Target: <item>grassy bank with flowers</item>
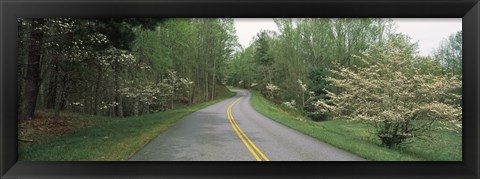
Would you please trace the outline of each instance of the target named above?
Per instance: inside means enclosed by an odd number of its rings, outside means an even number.
[[[252,92],[251,103],[255,110],[269,118],[279,123],[339,148],[350,152],[369,160],[382,161],[462,161],[462,138],[461,133],[450,131],[432,131],[430,137],[422,140],[415,140],[412,142],[396,148],[388,148],[381,145],[381,141],[372,133],[374,129],[364,123],[339,120],[330,120],[318,122],[312,121],[297,112],[275,104],[267,99],[257,92]]]
[[[95,116],[84,114],[62,112],[59,120],[52,121],[48,119],[52,112],[46,111],[39,112],[39,116],[47,119],[38,119],[38,122],[33,122],[23,123],[19,126],[28,130],[21,130],[19,136],[30,140],[19,142],[19,161],[120,161],[127,160],[132,155],[160,133],[166,130],[184,117],[194,112],[213,104],[217,103],[234,95],[234,93],[229,93],[215,100],[190,106],[185,106],[162,112],[155,113],[134,117],[119,118],[100,116]]]

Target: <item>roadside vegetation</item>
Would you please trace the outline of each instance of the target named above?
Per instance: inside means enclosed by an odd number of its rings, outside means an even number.
[[[442,42],[432,55],[424,56],[418,54],[418,45],[407,35],[396,32],[395,24],[389,19],[274,19],[280,31],[260,31],[249,46],[235,56],[234,60],[230,63],[227,84],[254,90],[274,104],[298,115],[294,117],[274,116],[273,112],[257,104],[257,110],[286,125],[370,159],[381,160],[461,160],[462,106],[462,60],[461,31],[452,34]],[[286,113],[279,110],[272,110],[281,114]],[[440,150],[442,154],[433,153]]]
[[[372,134],[372,129],[366,124],[358,121],[338,120],[331,120],[319,122],[315,122],[295,111],[284,106],[276,104],[267,99],[257,92],[252,92],[251,104],[258,112],[271,119],[279,123],[337,147],[355,154],[368,160],[381,161],[462,161],[462,137],[461,133],[446,130],[430,132],[429,139],[417,140],[397,148],[389,148],[381,146],[381,140]]]
[[[20,160],[125,160],[152,138],[186,115],[232,93],[221,83],[225,75],[226,61],[231,58],[237,42],[232,19],[165,19],[143,18],[111,18],[89,19],[65,18],[18,18],[18,46],[19,142]]]
[[[35,120],[42,124],[23,126],[28,129],[29,134],[23,134],[22,136],[34,140],[30,142],[20,142],[19,156],[19,160],[34,161],[120,161],[126,160],[150,141],[181,119],[189,114],[233,96],[233,92],[211,101],[190,106],[185,106],[166,111],[138,116],[134,116],[123,118],[119,118],[103,116],[96,116],[85,114],[62,112],[59,120],[55,122],[49,122],[50,126],[43,123],[49,120]],[[44,110],[39,112],[43,117],[48,118],[54,117],[47,111]],[[61,129],[64,126],[72,126],[59,132],[54,132],[47,130],[52,128]],[[72,123],[81,125],[88,124],[88,126],[81,126],[71,125]]]

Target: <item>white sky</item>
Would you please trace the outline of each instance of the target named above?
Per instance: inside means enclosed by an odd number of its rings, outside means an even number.
[[[462,28],[462,18],[432,18],[428,19],[424,18],[397,18],[399,19],[392,19],[397,26],[397,32],[403,33],[412,37],[413,42],[418,42],[420,55],[429,55],[433,50],[439,46],[440,42],[451,34],[461,30]],[[278,31],[277,27],[272,18],[266,18],[262,19],[258,18],[236,18],[234,21],[240,44],[244,47],[247,47],[251,42],[257,33],[261,30],[271,30]]]

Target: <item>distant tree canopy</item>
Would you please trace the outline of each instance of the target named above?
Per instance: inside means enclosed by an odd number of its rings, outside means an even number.
[[[434,53],[434,59],[436,60],[444,67],[443,70],[444,73],[449,73],[461,76],[462,72],[462,31],[459,31],[458,33],[452,34],[446,39],[443,40],[441,44],[438,48]]]
[[[246,87],[252,87],[264,94],[269,93],[266,87],[268,83],[278,86],[281,90],[279,98],[273,99],[278,102],[283,101],[297,101],[297,107],[304,107],[308,111],[313,108],[307,101],[309,94],[303,90],[298,81],[312,86],[317,95],[324,94],[322,87],[333,91],[337,91],[336,87],[326,83],[322,78],[328,76],[329,71],[337,63],[351,67],[364,65],[363,63],[352,57],[380,45],[385,44],[393,30],[392,22],[387,19],[319,19],[274,19],[280,32],[266,31],[259,32],[251,46],[240,52],[236,59],[231,62],[228,83],[232,85],[241,84]],[[239,76],[241,69],[253,69]]]

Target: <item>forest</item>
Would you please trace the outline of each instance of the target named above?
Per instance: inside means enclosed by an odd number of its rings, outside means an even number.
[[[66,110],[97,115],[105,115],[115,117],[134,116],[173,109],[176,105],[190,104],[208,101],[227,91],[221,82],[225,73],[226,59],[230,59],[236,46],[236,38],[232,19],[178,19],[172,20],[154,19],[19,19],[19,78],[19,100],[19,109],[22,119],[31,119],[36,108],[54,109],[57,117],[60,111]]]
[[[252,40],[250,46],[244,48],[239,44],[232,18],[176,18],[172,19],[154,18],[114,18],[92,19],[57,18],[19,18],[18,23],[18,114],[20,122],[35,120],[38,112],[44,110],[52,111],[51,120],[61,120],[61,113],[68,112],[118,118],[166,112],[174,109],[203,103],[230,95],[229,88],[241,88],[255,91],[284,110],[299,114],[311,121],[319,123],[332,120],[361,121],[371,126],[374,134],[386,148],[396,147],[422,136],[428,136],[428,131],[439,129],[461,133],[462,113],[462,31],[452,34],[441,43],[430,56],[418,55],[418,44],[407,35],[398,32],[392,19],[314,18],[299,19],[283,18],[274,19],[279,31],[261,31]]]

